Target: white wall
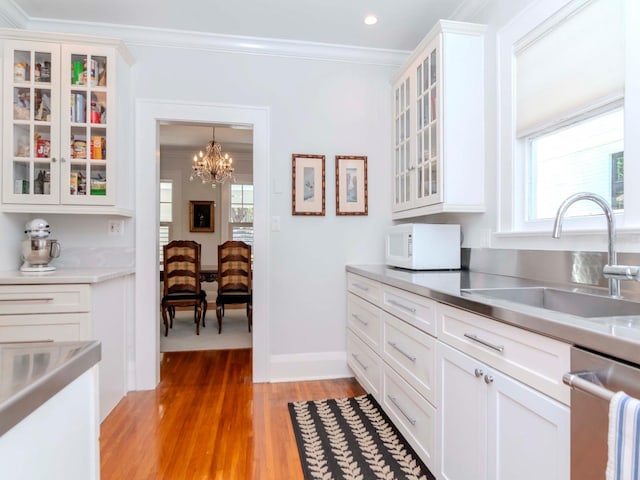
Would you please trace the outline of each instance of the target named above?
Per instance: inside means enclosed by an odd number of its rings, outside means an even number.
[[[10,214],[0,213],[0,271],[9,270],[17,270],[22,263],[21,258],[21,249],[20,242],[25,239],[24,228],[26,223],[30,217],[23,214]]]
[[[379,263],[382,259],[382,231],[390,222],[390,182],[389,178],[390,126],[390,80],[395,68],[337,62],[160,48],[140,47],[133,45],[131,49],[136,59],[134,97],[194,102],[268,106],[270,110],[270,210],[267,215],[281,217],[281,232],[271,232],[268,279],[271,293],[268,314],[272,356],[302,353],[345,352],[345,263]],[[291,153],[326,154],[326,215],[322,217],[291,216]],[[367,155],[369,164],[369,217],[335,217],[335,193],[334,156],[339,154]],[[168,65],[175,72],[184,72],[176,76],[167,74]]]

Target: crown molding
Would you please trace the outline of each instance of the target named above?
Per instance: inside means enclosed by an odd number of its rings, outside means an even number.
[[[74,33],[53,31],[43,31],[30,29],[6,28],[0,28],[0,38],[5,39],[23,41],[42,41],[44,33],[48,41],[63,42],[79,44],[84,42],[94,44],[99,44],[105,46],[109,46],[117,49],[124,59],[130,66],[136,61],[124,43],[120,39],[108,37]]]
[[[451,20],[464,21],[473,21],[472,19],[476,18],[477,15],[487,7],[489,0],[464,0],[458,7],[450,17]]]
[[[344,62],[396,67],[403,64],[410,52],[398,50],[366,48],[353,46],[257,37],[226,35],[178,30],[99,23],[29,18],[28,29],[102,36],[119,38],[129,46],[173,48],[259,55],[290,57],[313,60],[340,61]]]
[[[19,7],[15,3],[13,0],[6,0],[0,6],[0,26],[10,28],[25,28],[28,23],[28,17],[24,11]]]

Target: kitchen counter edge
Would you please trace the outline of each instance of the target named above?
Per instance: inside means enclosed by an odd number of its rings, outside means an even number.
[[[464,270],[452,271],[414,272],[390,268],[383,265],[347,265],[345,271],[401,289],[508,324],[607,355],[640,365],[640,340],[611,334],[606,323],[599,324],[579,317],[517,305],[506,306],[505,303],[477,297],[463,296],[460,291],[462,283],[467,288],[474,288],[474,277],[480,277],[485,281],[491,281],[494,287],[503,286],[509,287],[537,285],[541,283],[518,278],[472,272]],[[452,274],[460,277],[456,287],[453,282],[445,279]],[[636,336],[640,337],[640,330]]]
[[[48,371],[41,377],[20,388],[14,392],[4,401],[0,403],[0,436],[3,435],[55,395],[99,362],[101,358],[101,342],[95,341],[67,342],[23,343],[11,343],[1,344],[0,347],[6,347],[16,350],[20,355],[20,348],[32,352],[38,349],[38,345],[42,346],[43,350],[49,350],[53,347],[75,351],[75,353],[63,363]]]
[[[33,273],[27,273],[19,271],[0,271],[0,285],[46,284],[76,284],[99,283],[113,279],[133,274],[135,273],[135,267],[107,268],[89,268],[59,269],[51,272]]]

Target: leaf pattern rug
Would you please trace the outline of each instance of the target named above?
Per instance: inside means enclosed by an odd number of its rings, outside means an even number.
[[[435,480],[435,478],[390,421],[379,405],[370,394],[351,398],[294,402],[288,403],[302,465],[305,480],[372,480],[376,479],[395,480]]]

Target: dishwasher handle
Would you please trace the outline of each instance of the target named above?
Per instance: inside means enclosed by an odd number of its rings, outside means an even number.
[[[588,393],[603,400],[610,401],[615,393],[603,387],[583,378],[583,376],[591,375],[595,376],[594,372],[585,371],[580,372],[568,372],[563,375],[563,382],[570,387],[580,391]]]

